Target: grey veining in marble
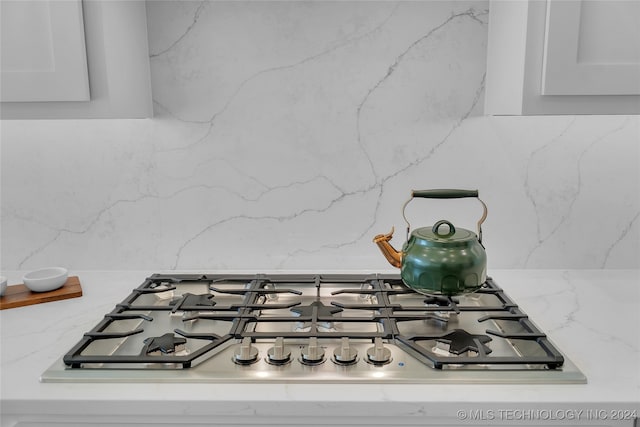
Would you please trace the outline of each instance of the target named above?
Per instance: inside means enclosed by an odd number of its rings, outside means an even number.
[[[386,268],[387,264],[370,239],[396,225],[395,246],[403,243],[401,208],[411,189],[449,187],[477,188],[490,209],[484,233],[490,268],[637,268],[640,257],[640,119],[636,116],[483,117],[489,3],[485,1],[403,2],[325,2],[165,1],[148,3],[149,40],[155,115],[151,120],[2,121],[2,269],[28,269],[57,264],[76,269]],[[445,217],[464,228],[473,228],[481,209],[475,200],[419,201],[408,211],[416,225],[427,225]]]

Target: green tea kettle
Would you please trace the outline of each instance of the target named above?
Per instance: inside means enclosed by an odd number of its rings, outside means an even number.
[[[401,269],[401,277],[405,285],[422,294],[452,296],[474,292],[480,288],[486,280],[487,259],[485,250],[482,244],[482,231],[481,226],[487,215],[487,206],[479,199],[477,190],[444,189],[433,189],[431,190],[413,190],[410,199],[403,205],[402,213],[407,225],[407,239],[400,253],[389,242],[393,235],[394,229],[389,233],[375,236],[373,240],[379,247],[385,257],[393,266]],[[468,230],[456,227],[448,220],[440,220],[430,227],[417,228],[409,234],[411,227],[405,215],[406,206],[415,198],[427,198],[448,199],[474,197],[482,204],[484,211],[477,224],[478,234]]]

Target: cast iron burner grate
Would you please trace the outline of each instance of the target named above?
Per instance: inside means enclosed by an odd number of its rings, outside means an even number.
[[[372,348],[384,355],[383,345],[396,346],[431,368],[440,369],[464,366],[505,366],[514,368],[559,369],[564,363],[564,357],[491,278],[473,295],[454,298],[424,297],[405,287],[397,275],[365,274],[291,275],[222,275],[156,274],[148,278],[110,312],[62,358],[69,368],[102,368],[126,365],[142,368],[183,369],[190,368],[234,345],[260,342],[277,343],[281,346],[311,340],[320,344],[348,339],[375,344]],[[449,352],[433,351],[438,342],[449,344]],[[130,345],[138,349],[128,353],[124,350]],[[292,328],[290,324],[304,324],[305,328]],[[154,333],[145,336],[153,324]],[[185,347],[188,351],[177,351],[177,347]],[[495,350],[509,347],[509,352]]]

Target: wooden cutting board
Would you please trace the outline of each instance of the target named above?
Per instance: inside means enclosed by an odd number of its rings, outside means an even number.
[[[13,308],[55,301],[79,297],[82,296],[82,289],[78,276],[70,276],[61,288],[47,292],[32,292],[23,284],[13,285],[7,287],[4,294],[0,299],[0,310]]]

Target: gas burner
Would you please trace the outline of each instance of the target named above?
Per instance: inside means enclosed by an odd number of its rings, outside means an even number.
[[[492,340],[492,338],[486,335],[479,335],[471,334],[464,330],[460,329],[456,329],[436,339],[436,341],[442,343],[449,344],[449,352],[456,355],[460,355],[472,351],[476,353],[480,353],[479,345],[482,350],[482,353],[486,354],[490,354],[492,350],[488,346],[484,345]]]
[[[173,298],[169,304],[171,306],[173,306],[172,312],[176,313],[175,312],[181,309],[185,310],[190,309],[197,309],[207,307],[212,307],[217,303],[212,300],[213,296],[212,294],[203,294],[195,295],[190,293],[186,293],[181,296]]]
[[[459,299],[448,296],[442,296],[432,295],[424,299],[424,304],[428,306],[436,306],[444,308],[448,308],[457,314],[461,313],[457,305],[459,303]]]
[[[320,301],[315,301],[307,306],[297,306],[289,310],[301,318],[306,319],[303,321],[295,322],[294,327],[294,331],[297,332],[307,333],[313,330],[313,332],[336,332],[335,326],[333,321],[327,320],[322,321],[318,319],[332,318],[336,314],[342,312],[342,308],[326,306]]]
[[[148,337],[143,341],[145,345],[142,350],[141,354],[146,355],[172,354],[182,350],[187,340],[184,338],[175,336],[173,333],[167,333],[158,337]]]
[[[337,332],[334,322],[314,322],[315,327],[313,332],[319,332],[323,333],[332,332]],[[293,326],[293,331],[297,333],[301,333],[303,334],[308,333],[312,331],[312,322],[295,322]]]
[[[443,328],[446,328],[450,320],[452,320],[452,315],[455,316],[455,314],[447,311],[438,311],[434,312],[430,312],[424,316],[424,322],[435,321],[443,326]]]
[[[334,314],[344,311],[342,308],[334,307],[330,307],[325,305],[320,301],[315,301],[309,305],[305,306],[300,306],[290,309],[290,311],[295,313],[302,317],[311,317],[315,319],[333,317]],[[316,313],[314,318],[314,312]]]

